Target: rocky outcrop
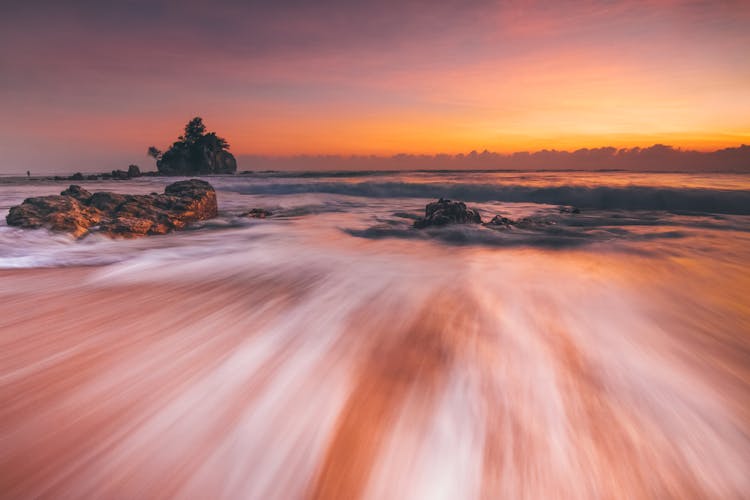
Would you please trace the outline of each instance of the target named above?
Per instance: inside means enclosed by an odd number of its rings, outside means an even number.
[[[495,215],[490,221],[484,224],[485,227],[496,229],[510,229],[515,228],[535,230],[545,226],[554,225],[556,222],[548,217],[541,215],[532,216],[519,218],[514,220],[500,215]]]
[[[195,175],[218,174],[234,174],[237,169],[237,163],[235,157],[228,151],[229,145],[225,139],[219,136],[214,132],[207,132],[201,117],[195,117],[185,125],[184,132],[164,153],[154,146],[148,147],[148,154],[157,160],[157,169],[161,175]]]
[[[193,151],[185,149],[177,149],[166,152],[157,162],[157,168],[160,174],[167,175],[228,174],[236,173],[237,163],[235,157],[227,151],[212,151],[207,149],[203,149],[197,154]]]
[[[559,213],[576,214],[580,214],[580,209],[576,207],[572,206],[563,206],[559,207]]]
[[[138,177],[142,176],[140,169],[137,165],[130,164],[127,171],[118,169],[112,171],[108,178],[116,180],[127,180]]]
[[[240,215],[244,217],[265,219],[267,217],[271,216],[272,214],[271,212],[265,209],[261,208],[254,208],[249,211],[243,213]]]
[[[449,224],[478,224],[482,223],[481,216],[477,210],[468,208],[463,202],[455,201],[441,198],[437,201],[427,205],[425,211],[425,217],[416,220],[414,223],[414,228],[424,228],[432,226],[441,226]]]
[[[495,215],[489,222],[484,225],[490,226],[503,227],[507,228],[515,224],[515,221],[503,216],[499,215]]]
[[[118,170],[113,170],[110,175],[110,179],[111,178],[115,180],[127,180],[131,177],[128,174],[128,172],[123,170],[117,169]]]
[[[126,195],[109,192],[91,193],[77,185],[72,185],[59,195],[28,198],[20,205],[11,208],[6,218],[8,225],[26,228],[45,228],[69,233],[76,237],[81,237],[93,232],[101,233],[115,237],[132,237],[166,233],[184,228],[189,223],[215,217],[218,212],[215,189],[205,181],[192,179],[174,183],[167,186],[164,194],[136,195]]]

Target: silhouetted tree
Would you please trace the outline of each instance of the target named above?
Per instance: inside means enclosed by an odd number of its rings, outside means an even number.
[[[196,144],[202,139],[205,134],[206,128],[201,117],[195,117],[186,124],[184,131],[184,135],[179,137],[179,140],[189,145]]]
[[[236,162],[233,156],[228,152],[229,146],[228,142],[214,132],[206,133],[206,128],[201,117],[194,117],[185,126],[183,135],[179,136],[177,141],[173,143],[169,149],[163,153],[154,146],[149,147],[148,154],[157,160],[157,168],[164,173],[233,173],[236,169]]]

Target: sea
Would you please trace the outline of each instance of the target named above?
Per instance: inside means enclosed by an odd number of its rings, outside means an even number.
[[[0,180],[0,491],[2,498],[218,498],[285,499],[308,498],[449,499],[749,498],[750,482],[750,174],[547,171],[378,171],[370,172],[268,172],[202,177],[216,188],[220,216],[168,235],[115,240],[96,234],[76,240],[64,234],[6,226],[4,214],[27,197],[57,194],[73,182],[89,190],[139,194],[161,191],[178,177],[142,177],[124,181],[59,181],[5,177]],[[413,222],[438,198],[463,201],[488,221],[498,214],[519,223],[499,226],[472,224],[416,229]],[[256,207],[271,212],[263,220],[242,215]]]

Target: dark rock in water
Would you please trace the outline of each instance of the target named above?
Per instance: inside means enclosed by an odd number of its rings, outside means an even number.
[[[235,157],[228,151],[229,145],[224,138],[220,137],[214,132],[207,132],[201,117],[195,117],[186,124],[184,132],[170,148],[163,152],[153,146],[148,148],[148,154],[157,160],[157,169],[161,175],[231,174],[237,171],[237,163]]]
[[[493,226],[509,228],[516,223],[513,220],[500,215],[495,215],[486,225]]]
[[[76,199],[81,202],[86,202],[93,196],[90,192],[83,188],[77,185],[70,185],[69,188],[61,192],[61,196],[70,196]]]
[[[265,209],[261,208],[255,208],[247,212],[241,214],[241,216],[246,217],[255,218],[259,218],[263,219],[271,215],[271,212]]]
[[[419,228],[423,228],[431,226],[440,226],[448,224],[462,224],[473,223],[478,224],[482,222],[481,217],[476,210],[467,208],[463,202],[453,201],[441,198],[436,202],[431,203],[426,206],[425,217],[419,219],[414,222],[414,227]]]
[[[189,223],[215,217],[218,213],[216,194],[212,186],[204,181],[194,179],[175,183],[166,187],[164,194],[150,195],[125,195],[108,192],[90,193],[76,185],[72,185],[58,196],[46,196],[26,199],[22,204],[11,208],[6,219],[8,225],[26,228],[44,228],[71,233],[74,237],[80,237],[92,232],[99,232],[115,237],[132,237],[144,235],[163,234],[183,228]]]
[[[514,223],[514,225],[520,228],[535,229],[545,226],[554,225],[555,223],[554,221],[544,217],[536,216],[531,216],[529,217],[525,217],[518,219]]]
[[[500,215],[496,215],[484,226],[493,229],[510,229],[515,227],[525,229],[537,229],[541,226],[546,226],[554,224],[554,222],[543,217],[535,216],[519,218],[515,220]]]
[[[559,209],[559,213],[579,214],[580,213],[580,209],[576,207],[572,207],[562,206]]]
[[[127,171],[119,170],[112,170],[111,175],[112,179],[119,180],[126,180],[130,178],[130,176]]]
[[[98,176],[94,174],[92,174],[85,177],[87,178],[85,179],[90,180],[98,180]]]
[[[68,177],[68,180],[76,180],[78,181],[83,180],[85,179],[82,173],[78,172]]]
[[[159,173],[166,175],[222,174],[232,174],[236,172],[237,164],[235,157],[227,151],[212,151],[208,149],[200,151],[200,154],[192,154],[187,150],[176,149],[166,152],[157,162],[157,166]]]
[[[138,166],[133,164],[132,164],[130,165],[129,165],[127,173],[130,178],[140,177],[141,176],[141,172]]]

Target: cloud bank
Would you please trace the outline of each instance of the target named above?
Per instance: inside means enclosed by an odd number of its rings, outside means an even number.
[[[681,149],[658,144],[650,147],[618,148],[611,147],[585,148],[574,151],[543,150],[535,152],[520,152],[505,154],[487,151],[453,155],[443,154],[429,155],[400,154],[391,156],[359,155],[350,156],[322,155],[318,156],[306,155],[283,157],[270,157],[247,155],[239,157],[240,168],[246,170],[308,170],[312,171],[383,170],[469,170],[477,169],[560,170],[570,169],[577,170],[684,171],[750,172],[750,146],[745,145],[708,152]]]

